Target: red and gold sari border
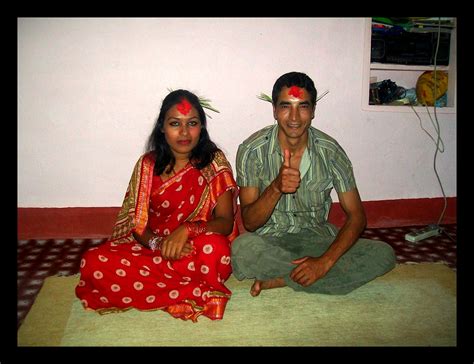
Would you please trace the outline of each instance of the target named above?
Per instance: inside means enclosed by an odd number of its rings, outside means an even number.
[[[136,232],[139,234],[143,233],[147,225],[149,216],[148,215],[150,196],[153,180],[155,161],[155,156],[153,152],[148,152],[142,156],[136,164],[123,202],[121,210],[114,226],[111,241],[122,243],[129,242],[134,240],[132,233]],[[232,170],[230,165],[222,152],[218,151],[215,156],[214,160],[207,166],[200,170],[200,172],[207,182],[207,186],[201,196],[197,208],[185,221],[203,220],[207,220],[207,216],[212,212],[216,205],[219,197],[224,193],[230,190],[233,192],[234,214],[237,209],[237,205],[236,198],[238,194],[238,187],[233,179]],[[161,189],[165,189],[172,185],[181,177],[191,169],[196,168],[189,164],[174,176],[163,182]],[[232,241],[238,234],[237,225],[234,223],[233,233],[228,237]]]

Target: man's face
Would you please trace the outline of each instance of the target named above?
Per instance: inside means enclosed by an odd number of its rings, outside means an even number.
[[[295,86],[283,87],[280,93],[276,104],[274,107],[274,117],[277,121],[281,131],[285,134],[287,138],[300,138],[308,129],[314,116],[314,110],[315,108],[312,104],[310,95],[306,89]]]

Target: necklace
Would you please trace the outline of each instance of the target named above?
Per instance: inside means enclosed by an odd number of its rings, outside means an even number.
[[[167,176],[172,176],[177,174],[177,173],[174,167],[168,172],[165,172]]]
[[[175,168],[176,166],[174,165],[170,172],[166,174],[169,176],[172,176],[177,174],[177,172]],[[189,160],[185,165],[180,168],[179,171],[186,167],[189,163]]]

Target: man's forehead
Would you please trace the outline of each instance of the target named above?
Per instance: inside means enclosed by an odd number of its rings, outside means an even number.
[[[293,96],[296,98],[301,98],[304,90],[301,88],[297,86],[291,86],[288,91],[288,95]]]
[[[286,87],[281,90],[279,97],[280,101],[285,102],[294,102],[309,101],[307,100],[311,97],[310,96],[306,89],[296,86]]]

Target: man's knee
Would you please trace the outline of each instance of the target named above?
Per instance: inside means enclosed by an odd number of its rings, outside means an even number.
[[[380,241],[373,241],[373,257],[379,267],[380,267],[382,271],[386,272],[394,268],[396,264],[396,255],[394,249],[387,243]]]
[[[396,258],[394,249],[389,244],[382,241],[375,241],[378,251],[379,249],[379,254],[380,256],[386,258],[384,259],[392,260]]]
[[[258,268],[258,261],[265,246],[265,242],[259,235],[252,233],[244,233],[236,238],[231,245],[231,262],[234,274],[238,279],[251,278],[255,277],[256,271]]]
[[[238,256],[242,254],[246,254],[250,251],[255,249],[260,244],[262,239],[256,234],[247,232],[238,236],[231,244],[231,250],[232,256]]]

